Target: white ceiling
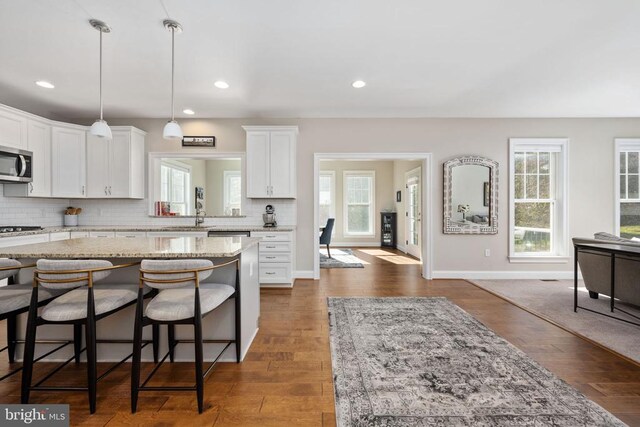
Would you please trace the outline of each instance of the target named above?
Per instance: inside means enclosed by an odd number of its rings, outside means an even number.
[[[194,109],[199,117],[640,117],[640,0],[631,0],[163,0],[168,14],[184,26],[184,32],[176,37],[176,115],[183,118],[182,108]],[[159,0],[0,0],[0,102],[50,117],[91,119],[98,115],[98,33],[87,24],[91,17],[102,19],[112,27],[112,33],[105,35],[105,117],[168,117],[170,104],[170,34],[161,24],[167,16]],[[39,79],[51,80],[57,88],[48,91],[33,85]],[[356,90],[349,84],[358,78],[368,82],[364,89]],[[223,91],[212,84],[221,78],[232,86]]]

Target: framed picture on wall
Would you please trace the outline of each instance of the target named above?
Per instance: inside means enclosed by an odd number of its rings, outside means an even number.
[[[184,136],[182,140],[182,147],[205,147],[216,148],[216,140],[215,136]]]

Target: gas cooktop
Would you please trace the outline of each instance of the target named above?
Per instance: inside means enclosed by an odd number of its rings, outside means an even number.
[[[42,226],[0,226],[0,234],[3,233],[8,233],[26,231],[42,230]]]

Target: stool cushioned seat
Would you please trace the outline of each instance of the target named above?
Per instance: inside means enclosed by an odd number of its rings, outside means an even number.
[[[56,322],[83,319],[87,317],[87,287],[83,287],[72,290],[57,298],[45,306],[42,312],[41,316],[44,320]],[[128,284],[101,284],[94,287],[95,314],[98,316],[123,306],[137,299],[138,285]],[[145,287],[145,294],[151,290]]]
[[[33,288],[31,284],[20,284],[18,285],[11,285],[0,287],[0,314],[8,313],[19,309],[29,307]],[[43,288],[41,287],[38,292],[38,297],[39,301],[50,299],[63,293],[65,290],[56,290]]]
[[[22,265],[19,261],[11,259],[5,258],[1,258],[0,261],[0,268],[16,267],[20,267]],[[14,269],[12,270],[8,270],[0,271],[0,279],[4,279],[10,277],[14,275],[18,272],[18,269]]]
[[[194,314],[195,302],[195,288],[179,288],[175,289],[165,289],[160,291],[158,295],[154,297],[148,305],[145,314],[150,319],[161,321],[174,321],[192,318]],[[200,285],[199,290],[201,310],[202,315],[211,311],[228,299],[234,292],[234,287],[224,284],[206,283]]]

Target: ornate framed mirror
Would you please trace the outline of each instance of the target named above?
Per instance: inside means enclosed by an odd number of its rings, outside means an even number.
[[[444,191],[443,230],[444,234],[497,234],[498,230],[497,212],[498,194],[498,163],[493,160],[478,156],[464,156],[449,160],[444,163]]]

